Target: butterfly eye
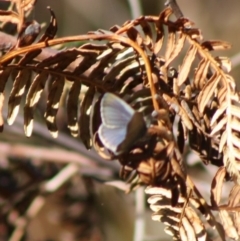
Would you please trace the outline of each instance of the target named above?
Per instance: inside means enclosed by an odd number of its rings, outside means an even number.
[[[121,99],[115,95],[110,93],[106,93],[102,98],[100,108],[102,123],[98,131],[99,137],[102,143],[106,148],[110,150],[116,155],[118,155],[130,149],[133,144],[146,133],[146,126],[145,122],[141,113],[135,111],[131,106]]]

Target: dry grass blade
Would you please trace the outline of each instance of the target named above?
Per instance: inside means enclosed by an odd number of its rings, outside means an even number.
[[[189,74],[190,69],[195,58],[195,56],[197,52],[197,49],[193,44],[189,49],[185,57],[181,66],[180,67],[178,76],[177,81],[178,86],[181,86],[186,80]]]
[[[204,109],[209,101],[213,96],[214,92],[215,91],[218,84],[221,79],[221,76],[216,73],[215,73],[206,84],[203,88],[199,94],[197,101],[198,101],[198,107],[200,112],[203,113]]]

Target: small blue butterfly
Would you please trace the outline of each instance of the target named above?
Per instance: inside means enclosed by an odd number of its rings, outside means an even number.
[[[146,124],[144,120],[143,115],[139,112],[135,111],[132,107],[120,98],[113,94],[109,93],[105,93],[101,100],[100,109],[102,123],[98,131],[99,137],[101,141],[106,148],[110,150],[116,155],[122,154],[124,152],[129,150],[135,142],[145,134],[147,130]]]

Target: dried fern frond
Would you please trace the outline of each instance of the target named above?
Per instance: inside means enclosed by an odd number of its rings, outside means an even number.
[[[8,101],[8,123],[13,124],[21,106],[21,100],[25,99],[24,112],[24,128],[26,136],[31,136],[34,127],[33,123],[35,110],[43,92],[47,92],[46,108],[44,117],[48,128],[53,137],[58,137],[57,115],[60,105],[65,105],[70,132],[75,137],[79,135],[88,150],[94,146],[98,154],[109,159],[118,159],[122,166],[121,176],[131,182],[131,190],[139,185],[150,185],[163,188],[159,196],[153,195],[149,200],[154,202],[152,208],[160,211],[154,217],[171,225],[168,230],[177,240],[208,240],[207,231],[199,216],[198,209],[203,216],[207,214],[211,216],[209,223],[212,228],[216,227],[221,239],[226,239],[211,212],[206,212],[209,208],[219,209],[222,216],[223,226],[228,236],[236,239],[238,229],[231,224],[231,218],[226,215],[226,211],[219,206],[219,202],[223,179],[217,185],[212,187],[212,207],[203,202],[194,185],[189,183],[188,174],[184,166],[184,148],[188,139],[190,148],[196,151],[203,162],[213,164],[225,170],[230,177],[239,184],[239,135],[238,130],[239,110],[239,98],[233,78],[227,73],[231,70],[228,58],[220,56],[214,57],[210,51],[229,49],[230,45],[226,42],[213,40],[202,42],[201,30],[193,27],[193,23],[185,18],[180,18],[175,21],[171,20],[172,10],[168,7],[158,16],[143,16],[125,23],[121,26],[114,26],[109,31],[99,30],[85,35],[56,38],[57,24],[54,12],[50,9],[51,17],[50,24],[41,37],[36,22],[31,23],[19,33],[18,43],[0,57],[1,78],[0,95],[3,104],[5,84],[13,75],[13,86]],[[148,126],[146,135],[121,154],[117,155],[105,147],[98,135],[99,127],[102,123],[100,112],[102,97],[105,92],[111,92],[120,97],[136,111],[141,112]],[[50,47],[65,43],[85,41],[80,47],[61,49],[42,59],[41,55]],[[236,206],[239,197],[234,188],[229,198],[228,210]],[[238,211],[234,217],[235,223],[239,222]],[[177,123],[178,135],[175,136],[174,129]],[[193,195],[189,195],[188,188],[194,190]],[[160,212],[163,217],[159,217]]]
[[[224,229],[228,237],[233,238],[231,239],[238,240],[239,238],[239,230],[238,226],[239,220],[239,214],[240,208],[239,210],[240,187],[238,184],[234,185],[230,191],[228,197],[228,203],[223,205],[222,201],[221,203],[224,180],[227,176],[226,168],[222,167],[217,171],[217,172],[212,182],[211,193],[211,201],[212,207],[219,211],[219,216]]]
[[[4,28],[5,25],[10,23],[17,26],[17,32],[20,33],[25,27],[25,23],[26,17],[28,17],[36,3],[36,0],[20,1],[22,0],[15,0],[13,1],[9,1],[8,6],[6,10],[0,10],[0,19],[1,25],[0,23],[1,28]]]
[[[199,218],[199,216],[190,204],[191,203],[195,204],[195,200],[190,197],[187,199],[183,197],[179,197],[177,206],[172,206],[171,201],[171,195],[170,190],[158,187],[149,187],[145,190],[147,194],[152,195],[148,200],[150,207],[154,212],[152,216],[153,220],[160,221],[166,225],[165,232],[172,236],[174,240],[209,240],[208,235],[203,223]]]

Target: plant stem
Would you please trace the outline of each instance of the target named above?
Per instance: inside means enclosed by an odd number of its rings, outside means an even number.
[[[141,14],[142,16],[142,10],[140,2],[140,0],[128,0],[129,5],[131,13],[131,18],[134,19],[138,18]]]
[[[177,0],[166,0],[168,1],[164,4],[167,6],[170,6],[172,8],[173,12],[177,19],[181,18],[182,16],[183,18],[183,14],[181,10],[176,1]]]
[[[136,215],[134,231],[134,241],[144,241],[145,233],[145,216],[144,218],[145,210],[145,196],[144,187],[140,187],[136,190],[135,195],[136,214]]]

